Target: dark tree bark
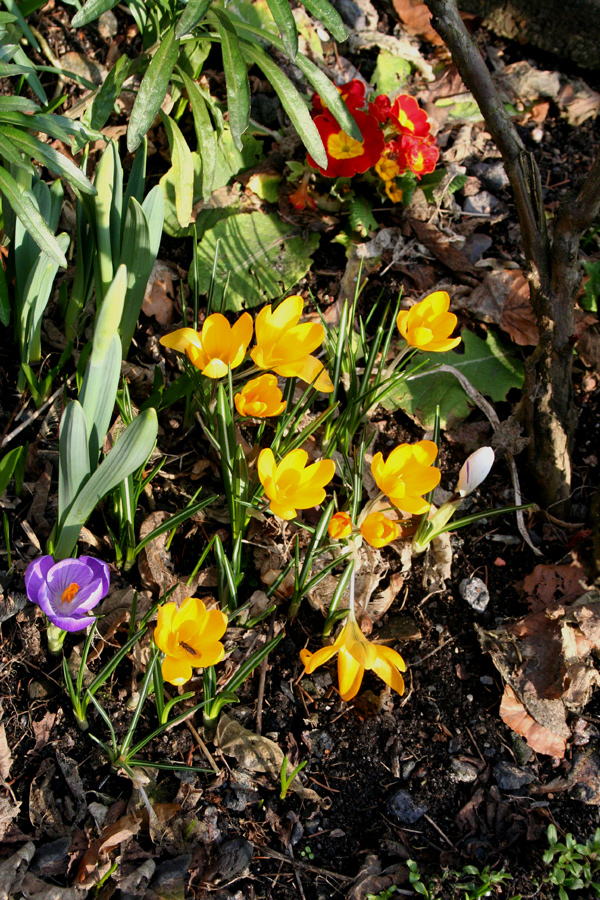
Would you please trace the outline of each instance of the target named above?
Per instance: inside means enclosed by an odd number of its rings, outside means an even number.
[[[600,210],[600,153],[580,191],[563,203],[556,217],[553,239],[549,236],[543,207],[540,176],[535,157],[526,150],[497,92],[485,63],[463,23],[454,0],[426,0],[433,17],[432,24],[445,42],[463,79],[479,106],[489,131],[501,154],[512,188],[520,224],[532,305],[536,313],[540,332],[540,343],[526,363],[526,378],[523,397],[524,415],[529,441],[528,452],[530,469],[536,481],[539,500],[546,506],[553,506],[555,514],[565,514],[570,493],[571,477],[570,454],[576,421],[573,398],[572,373],[575,298],[581,277],[578,253],[581,233],[590,226]]]
[[[571,60],[584,67],[594,69],[600,68],[600,0],[458,0],[459,9],[484,17],[486,24],[497,33],[523,43],[531,43],[546,51]]]

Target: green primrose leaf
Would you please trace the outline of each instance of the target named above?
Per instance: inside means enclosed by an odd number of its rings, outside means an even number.
[[[127,134],[127,149],[131,152],[135,151],[143,138],[150,128],[164,100],[179,52],[179,41],[175,38],[174,29],[170,28],[161,41],[147,69],[137,94],[131,114]]]
[[[240,150],[242,149],[241,137],[248,127],[250,115],[250,91],[246,64],[235,29],[228,15],[222,10],[215,8],[213,12],[216,19],[222,47],[223,65],[226,80],[227,102],[231,132],[235,146]]]

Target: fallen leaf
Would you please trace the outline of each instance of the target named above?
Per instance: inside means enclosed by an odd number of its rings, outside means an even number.
[[[525,738],[528,744],[534,751],[560,759],[564,757],[566,749],[566,737],[561,737],[550,730],[538,724],[527,712],[510,685],[506,685],[500,707],[500,716],[506,725],[519,735]]]
[[[469,297],[459,298],[454,307],[468,309],[481,321],[499,325],[519,346],[536,345],[540,342],[536,316],[531,305],[529,285],[521,269],[496,269],[486,275],[483,284],[476,287]]]
[[[462,276],[462,280],[471,285],[477,284],[480,271],[475,268],[465,255],[452,244],[442,233],[438,228],[431,224],[413,218],[409,220],[412,229],[420,242],[426,246],[436,257],[444,265],[456,274]]]
[[[577,127],[589,118],[595,118],[600,111],[600,94],[589,87],[582,79],[574,78],[562,87],[557,99],[557,103],[563,115],[571,126]]]
[[[32,722],[32,728],[35,738],[35,744],[30,753],[35,754],[47,745],[53,727],[56,719],[56,713],[47,712],[41,720]]]
[[[50,758],[46,758],[42,762],[37,773],[31,783],[29,795],[29,820],[33,826],[52,838],[62,837],[66,834],[67,830],[61,814],[56,802],[55,792],[52,787],[52,781],[56,772],[56,764]]]
[[[443,41],[439,35],[431,25],[431,21],[432,15],[425,3],[420,0],[393,0],[393,6],[400,20],[409,34],[421,37],[434,45],[439,46],[443,45]]]
[[[17,896],[27,869],[35,853],[36,848],[33,842],[28,842],[12,855],[0,863],[0,900],[9,900]],[[0,812],[0,822],[1,820],[1,810]]]
[[[4,723],[0,723],[0,779],[6,781],[10,776],[10,772],[13,761],[10,749],[7,741]]]
[[[174,315],[174,280],[177,276],[174,268],[168,263],[161,260],[156,260],[153,266],[151,274],[147,284],[142,309],[143,313],[148,316],[154,317],[159,324],[167,326],[172,323]]]
[[[284,755],[277,743],[263,736],[250,731],[233,719],[226,715],[221,715],[215,737],[215,744],[226,756],[233,756],[242,767],[253,773],[265,773],[271,777],[275,783],[279,783],[281,767],[283,763]],[[304,786],[298,776],[292,782],[289,789],[303,799],[318,803],[322,806],[326,806],[329,801],[320,797],[315,791]]]
[[[0,842],[4,839],[7,832],[13,820],[19,816],[21,808],[21,802],[15,803],[10,796],[0,797]],[[2,867],[0,864],[0,900],[2,900],[1,885],[2,887]]]
[[[559,73],[555,71],[542,70],[535,67],[525,60],[520,60],[505,67],[502,72],[502,79],[505,85],[513,92],[515,99],[519,100],[526,104],[536,101],[541,97],[545,97],[555,101],[558,98],[561,86]]]
[[[528,600],[529,607],[532,612],[537,612],[556,602],[571,602],[586,592],[581,583],[584,577],[584,572],[578,564],[562,565],[553,565],[539,564],[523,581],[523,591]]]

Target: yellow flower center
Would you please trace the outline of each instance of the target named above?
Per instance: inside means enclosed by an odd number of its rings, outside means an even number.
[[[76,583],[73,582],[62,592],[61,597],[61,603],[70,603],[76,595],[80,589],[80,586]]]
[[[398,121],[401,127],[407,128],[411,131],[415,130],[414,124],[408,116],[404,110],[400,109],[398,116]]]
[[[349,159],[364,155],[364,144],[354,139],[342,130],[336,134],[331,135],[327,141],[327,151],[330,156],[335,159]]]

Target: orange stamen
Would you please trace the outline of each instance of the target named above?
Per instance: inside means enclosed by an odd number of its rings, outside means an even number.
[[[71,583],[61,594],[61,603],[67,603],[71,602],[80,589],[80,586],[76,583]]]

